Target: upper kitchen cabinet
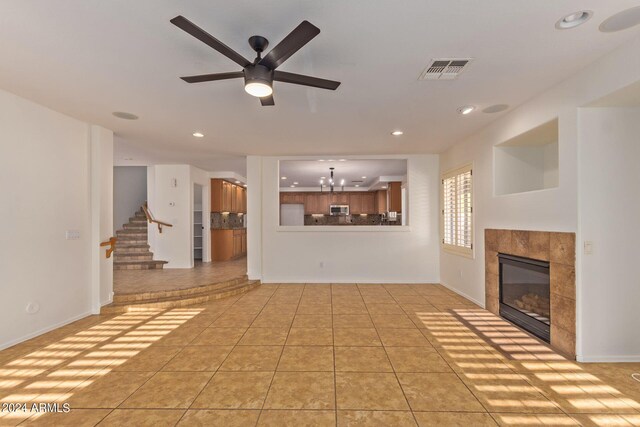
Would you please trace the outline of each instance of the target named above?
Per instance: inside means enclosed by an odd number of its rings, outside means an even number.
[[[388,212],[402,212],[401,188],[402,182],[390,182],[388,185]]]
[[[211,179],[211,212],[246,213],[246,189],[240,186],[235,185],[222,179]]]
[[[363,213],[363,198],[362,193],[349,193],[349,214],[355,215]]]
[[[387,191],[385,190],[380,190],[376,191],[376,213],[381,214],[383,214],[387,212]]]
[[[362,193],[362,214],[374,214],[376,213],[375,206],[375,193],[373,192],[364,192],[366,193]]]
[[[349,194],[345,193],[332,193],[330,197],[331,201],[330,204],[333,205],[349,205]]]
[[[304,193],[292,192],[283,192],[281,193],[280,194],[280,203],[283,204],[304,204],[305,202],[305,195]]]

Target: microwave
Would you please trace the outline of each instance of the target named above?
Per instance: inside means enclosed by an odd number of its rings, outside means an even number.
[[[335,216],[344,216],[349,215],[349,205],[330,205],[330,215]]]

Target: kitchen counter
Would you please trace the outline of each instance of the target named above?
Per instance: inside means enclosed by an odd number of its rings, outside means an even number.
[[[224,213],[212,212],[210,219],[210,228],[213,230],[231,230],[246,229],[245,220],[244,222],[245,214],[228,213]]]
[[[398,215],[398,220],[392,223],[387,222],[383,223],[382,215],[378,214],[370,214],[368,215],[305,215],[304,220],[304,226],[311,226],[370,226],[374,225],[383,226],[394,226],[401,225],[401,220]]]

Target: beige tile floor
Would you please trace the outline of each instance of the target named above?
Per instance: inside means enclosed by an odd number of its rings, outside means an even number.
[[[640,364],[580,364],[563,358],[545,345],[439,285],[286,285],[264,285],[242,296],[193,307],[106,317],[93,316],[0,352],[0,403],[69,403],[71,412],[47,414],[31,411],[0,412],[0,425],[111,426],[177,425],[238,426],[534,426],[539,425],[640,426],[640,384],[630,379],[630,373],[640,371]]]
[[[128,294],[145,292],[178,290],[207,285],[240,277],[246,275],[247,269],[246,256],[238,259],[224,262],[212,262],[208,263],[196,262],[193,269],[171,269],[133,270],[114,270],[114,294]]]

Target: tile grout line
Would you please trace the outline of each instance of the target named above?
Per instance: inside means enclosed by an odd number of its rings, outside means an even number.
[[[278,367],[288,339],[292,325],[295,319],[300,302],[302,298],[302,293],[299,299],[292,319],[287,331],[287,335],[279,355],[278,360],[275,366],[273,374],[265,395],[258,417],[256,421],[256,426],[260,421],[264,408],[277,372]],[[281,288],[280,284],[272,296]],[[264,306],[266,307],[271,299],[271,297]],[[304,285],[303,287],[303,293],[304,291]]]
[[[180,423],[186,414],[191,409],[198,398],[211,382],[222,366],[227,359],[247,332],[255,320],[259,315],[275,293],[275,290],[269,297],[266,302],[238,340],[232,347],[228,354],[224,358],[220,364],[211,377],[204,386],[198,393],[192,401],[189,406],[177,422],[176,425]],[[243,296],[249,293],[245,293],[232,304],[227,307],[216,319],[216,320],[228,311],[230,308],[239,303]],[[211,324],[215,323],[215,319]],[[238,407],[233,409],[239,409]],[[278,287],[276,287],[277,292]],[[257,425],[257,419],[256,422]]]
[[[418,421],[415,415],[413,410],[400,381],[397,374],[395,368],[391,362],[384,343],[379,335],[378,328],[375,323],[372,322],[381,342],[383,350],[391,367],[393,374],[402,393],[410,413],[413,419],[416,426],[419,425]],[[371,319],[371,314],[367,305],[363,297],[363,301],[366,311]],[[359,293],[362,298],[362,294],[358,285],[356,285]],[[386,293],[390,295],[386,288],[382,284],[382,286]]]

